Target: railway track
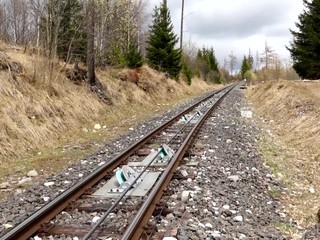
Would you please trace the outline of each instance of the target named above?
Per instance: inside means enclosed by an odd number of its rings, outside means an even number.
[[[171,179],[184,176],[175,176],[175,171],[197,134],[205,120],[220,102],[236,85],[232,85],[216,92],[190,107],[145,136],[140,140],[72,186],[1,237],[1,239],[27,239],[36,235],[69,235],[85,239],[95,239],[100,236],[111,236],[117,239],[138,239],[142,234],[148,232],[152,234],[152,231],[146,229],[154,212],[159,210],[158,202]],[[91,212],[97,214],[94,223],[86,224],[87,219],[83,222],[86,227],[67,225],[68,211],[74,212],[85,211],[90,217]],[[114,219],[112,212],[123,207],[123,211],[136,213],[129,219]],[[146,182],[153,181],[153,187],[136,196],[132,193],[142,182]],[[116,187],[109,189],[107,193],[100,194],[98,189],[109,184],[112,179],[116,179]],[[143,180],[147,174],[154,176],[147,180]],[[115,223],[121,221],[121,227]]]

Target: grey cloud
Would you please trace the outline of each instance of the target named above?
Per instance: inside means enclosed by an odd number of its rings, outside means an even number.
[[[271,4],[269,5],[265,4],[244,6],[244,8],[233,12],[221,12],[209,14],[195,14],[186,21],[188,27],[193,34],[215,38],[244,38],[254,34],[258,34],[263,33],[264,28],[266,28],[279,22],[283,22],[285,15],[282,4],[277,3],[276,7]]]

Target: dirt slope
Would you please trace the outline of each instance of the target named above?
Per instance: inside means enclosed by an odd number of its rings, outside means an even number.
[[[265,135],[261,144],[261,151],[265,158],[267,163],[271,168],[276,176],[280,178],[286,185],[287,191],[278,195],[282,200],[286,208],[287,213],[293,220],[293,222],[297,221],[298,225],[304,227],[315,224],[318,220],[317,214],[320,207],[320,177],[319,173],[320,155],[320,82],[288,81],[281,80],[264,83],[250,87],[247,92],[247,98],[253,105],[256,116],[262,118],[264,123],[261,127],[267,129],[268,134]]]

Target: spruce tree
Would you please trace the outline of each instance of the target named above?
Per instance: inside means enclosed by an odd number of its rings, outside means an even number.
[[[150,66],[155,69],[159,71],[168,72],[169,76],[176,79],[178,77],[181,70],[181,50],[175,48],[175,45],[178,41],[177,35],[173,31],[173,24],[171,23],[171,19],[169,10],[167,6],[167,0],[163,0],[162,4],[154,9],[153,24],[150,28],[150,33],[148,41],[149,45],[147,48],[147,58]]]
[[[216,83],[221,83],[221,77],[217,60],[215,56],[212,46],[210,50],[203,47],[202,50],[198,50],[197,57],[197,66],[200,73],[200,77],[203,77],[205,81],[206,80],[210,80]]]
[[[87,38],[84,17],[83,4],[78,0],[63,0],[61,4],[59,5],[61,9],[59,9],[61,18],[60,24],[58,32],[58,36],[57,53],[59,57],[67,61],[71,58],[85,61],[86,57],[86,52]]]
[[[142,66],[143,65],[143,61],[142,56],[138,48],[139,47],[134,44],[132,44],[129,46],[129,50],[125,57],[126,59],[126,63],[129,68],[138,68]]]
[[[298,31],[290,30],[293,36],[293,40],[287,48],[290,52],[291,56],[293,60],[293,67],[296,71],[300,77],[305,78],[311,79],[311,80],[320,78],[320,30],[319,26],[320,18],[320,0],[303,0],[305,9],[299,16],[299,20],[296,24]]]
[[[248,58],[245,55],[242,62],[241,71],[241,73],[240,71],[242,79],[246,78],[245,77],[246,72],[250,71],[251,69],[251,65]]]

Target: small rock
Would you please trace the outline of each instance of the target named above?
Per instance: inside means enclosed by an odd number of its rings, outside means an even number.
[[[299,240],[303,239],[303,236],[299,234],[296,233],[291,236],[292,238],[292,240]]]
[[[54,184],[54,182],[46,182],[45,181],[44,186],[50,187],[48,186],[53,186]]]
[[[41,240],[43,239],[37,236],[36,237],[35,235],[34,240]]]
[[[227,179],[232,181],[236,182],[241,178],[237,175],[232,175],[227,178]]]
[[[232,140],[231,139],[227,139],[226,142],[227,144],[232,143]]]
[[[21,185],[32,181],[32,180],[29,176],[28,178],[24,178],[19,181],[18,184],[19,185]]]
[[[310,187],[309,190],[310,193],[314,194],[315,193],[315,189],[312,187]]]
[[[97,130],[101,129],[101,125],[99,124],[95,124],[94,127],[95,130]]]
[[[95,216],[94,218],[93,216],[92,222],[95,223],[101,218],[99,216]]]
[[[207,223],[205,225],[206,230],[207,229],[212,229],[213,226],[211,225],[213,224]]]
[[[173,220],[175,218],[173,214],[171,213],[166,215],[166,219],[171,220]]]
[[[131,131],[135,130],[133,128],[129,128],[130,132]]]
[[[13,228],[13,225],[11,224],[3,224],[4,228],[7,229]]]
[[[90,131],[86,128],[82,128],[82,131],[87,133],[88,132]]]
[[[0,189],[5,189],[11,186],[10,185],[8,182],[5,182],[0,184]]]
[[[33,177],[38,176],[38,174],[36,170],[32,170],[28,172],[27,175],[29,177]]]
[[[225,210],[229,210],[230,208],[230,206],[228,205],[223,205],[222,209],[223,208]]]
[[[78,174],[79,177],[83,177],[83,174],[81,173]]]
[[[187,177],[188,176],[188,172],[186,170],[182,170],[179,172],[183,175],[181,176]]]
[[[198,226],[202,227],[200,228],[205,228],[205,225],[201,223],[198,223]]]
[[[215,239],[220,239],[221,237],[221,233],[218,231],[212,231],[214,232],[210,235]]]
[[[105,164],[105,162],[103,161],[99,163],[98,166],[101,166]]]
[[[240,215],[235,217],[232,219],[238,222],[242,222],[243,221],[243,217]]]
[[[190,192],[188,191],[183,191],[181,195],[181,201],[184,202],[188,202],[190,194]]]
[[[244,234],[239,234],[239,239],[245,239],[247,236]]]
[[[48,197],[43,197],[43,199],[45,202],[49,201],[50,198]]]

